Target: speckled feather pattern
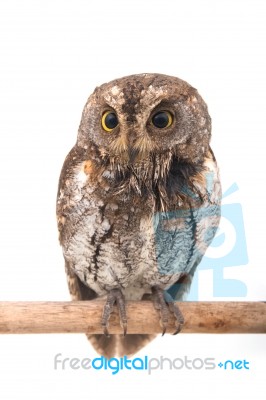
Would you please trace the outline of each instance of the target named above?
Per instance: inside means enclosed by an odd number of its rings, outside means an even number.
[[[157,74],[141,74],[119,79],[96,88],[85,105],[79,129],[77,142],[65,160],[60,179],[57,202],[57,214],[60,239],[69,274],[74,283],[70,289],[76,298],[81,298],[79,281],[89,292],[88,298],[103,296],[112,289],[121,288],[127,299],[140,300],[144,294],[151,292],[151,287],[156,285],[171,292],[171,287],[186,276],[186,282],[174,295],[178,301],[189,288],[193,274],[215,233],[219,222],[221,191],[217,165],[209,144],[211,133],[211,123],[206,104],[195,89],[180,79]],[[172,126],[161,131],[152,125],[151,119],[155,112],[168,109],[175,118]],[[115,111],[120,124],[109,134],[101,128],[101,116],[106,109]]]

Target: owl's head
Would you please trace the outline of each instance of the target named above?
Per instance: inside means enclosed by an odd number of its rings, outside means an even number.
[[[140,74],[121,78],[97,87],[86,103],[83,113],[78,136],[78,146],[87,148],[91,145],[96,148],[103,159],[110,159],[120,166],[136,165],[148,160],[155,155],[163,156],[170,153],[179,160],[191,163],[199,163],[208,151],[211,132],[211,120],[205,103],[196,90],[187,83],[175,77],[158,74]]]

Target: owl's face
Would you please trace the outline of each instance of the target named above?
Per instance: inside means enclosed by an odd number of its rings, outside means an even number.
[[[95,89],[94,93],[90,96],[84,109],[80,126],[77,145],[86,149],[92,144],[96,147],[103,158],[110,158],[120,165],[135,165],[149,160],[154,155],[163,155],[170,152],[180,160],[192,163],[198,163],[204,156],[208,150],[211,131],[211,121],[206,105],[195,89],[185,82],[177,78],[158,74],[141,74],[122,78],[103,85]]]

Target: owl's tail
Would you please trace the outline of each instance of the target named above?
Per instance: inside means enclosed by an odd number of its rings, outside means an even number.
[[[95,350],[100,354],[107,358],[116,357],[114,356],[123,357],[124,355],[131,356],[137,352],[146,345],[158,335],[146,334],[127,334],[126,336],[120,335],[112,335],[111,334],[109,338],[102,334],[92,334],[87,336]]]

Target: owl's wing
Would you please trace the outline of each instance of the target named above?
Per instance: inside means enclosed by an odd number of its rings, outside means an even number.
[[[165,295],[174,300],[183,300],[188,293],[190,288],[193,276],[197,267],[200,263],[208,247],[212,241],[217,231],[220,218],[221,188],[218,168],[213,154],[211,150],[204,163],[205,171],[194,178],[194,183],[198,191],[196,195],[191,192],[191,199],[189,207],[170,212],[162,213],[157,218],[159,221],[156,231],[156,242],[157,260],[160,273],[165,274],[170,274],[175,273],[180,274],[179,280],[167,290]],[[198,200],[198,194],[204,200],[200,204]]]
[[[63,165],[60,176],[58,189],[56,210],[59,234],[59,238],[62,245],[64,247],[68,240],[73,234],[77,220],[73,220],[70,218],[66,218],[70,215],[74,215],[73,210],[77,201],[77,197],[80,193],[80,189],[75,181],[75,171],[80,163],[86,158],[83,150],[75,146],[68,154]],[[72,300],[90,300],[97,297],[96,293],[91,289],[82,283],[78,276],[74,272],[69,261],[65,258],[65,269],[68,285]]]
[[[64,249],[67,244],[68,240],[72,237],[78,224],[78,219],[79,213],[77,209],[81,203],[82,193],[82,187],[77,180],[76,176],[80,168],[80,164],[87,158],[84,150],[75,146],[70,152],[66,158],[60,175],[57,199],[57,205],[56,209],[60,241]],[[67,277],[68,285],[71,296],[73,300],[90,300],[97,297],[96,293],[82,282],[71,267],[71,263],[65,258],[65,270]]]

